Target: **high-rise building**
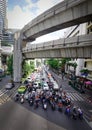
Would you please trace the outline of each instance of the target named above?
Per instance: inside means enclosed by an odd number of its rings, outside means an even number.
[[[7,27],[7,0],[0,0],[0,13],[2,17],[3,21],[4,29],[8,28]]]
[[[3,19],[1,13],[0,14],[0,40],[2,39],[3,27],[4,29],[3,24]]]

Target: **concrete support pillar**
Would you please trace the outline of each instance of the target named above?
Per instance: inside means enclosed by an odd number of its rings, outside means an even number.
[[[78,66],[77,66],[76,70],[76,74],[77,76],[81,76],[80,70],[83,69],[84,65],[84,59],[77,59],[77,61],[76,62]]]
[[[13,78],[14,82],[21,82],[22,74],[22,51],[21,47],[22,49],[21,45],[22,47],[22,42],[20,34],[20,32],[17,32],[15,35],[15,41],[14,48],[13,61]]]

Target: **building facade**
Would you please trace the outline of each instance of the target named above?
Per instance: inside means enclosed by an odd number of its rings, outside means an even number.
[[[3,23],[3,19],[1,13],[0,14],[0,41],[2,39],[3,29],[4,28]]]
[[[2,17],[3,21],[3,26],[5,30],[7,27],[7,0],[0,0],[0,13]]]
[[[87,22],[89,23],[85,23],[78,25],[68,28],[65,34],[66,39],[67,37],[71,37],[76,36],[83,35],[87,34],[92,33],[92,22]],[[92,59],[81,59],[77,58],[79,59],[72,59],[73,63],[75,61],[77,64],[78,65],[76,69],[76,74],[77,76],[81,76],[80,70],[84,68],[88,69],[89,71],[89,73],[87,77],[89,80],[92,80]]]

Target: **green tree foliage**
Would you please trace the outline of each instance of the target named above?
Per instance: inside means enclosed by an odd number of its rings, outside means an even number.
[[[7,41],[2,41],[1,44],[1,46],[11,46],[11,44]]]
[[[58,59],[52,58],[48,60],[47,59],[47,64],[51,67],[55,69],[58,69],[65,70],[65,66],[66,62],[67,62],[71,59],[70,58],[66,58]]]
[[[52,58],[48,60],[47,63],[49,66],[55,69],[58,69],[59,67],[59,60],[57,59]]]
[[[62,58],[60,61],[59,67],[60,66],[61,67],[61,71],[65,71],[65,66],[67,62],[71,60],[70,58]]]
[[[7,62],[7,70],[8,72],[12,77],[13,73],[13,55],[12,55],[8,57]]]
[[[77,65],[77,63],[76,62],[72,63],[71,64],[70,62],[66,64],[75,68],[73,69],[76,69]]]
[[[32,61],[31,60],[29,64],[28,62],[24,60],[22,63],[22,69],[23,77],[27,77],[27,75],[29,75],[33,70],[34,72],[34,62]]]
[[[68,62],[67,65],[70,66],[74,67],[74,75],[75,75],[77,64],[76,62],[72,63],[73,62]]]
[[[35,67],[34,66],[34,61],[30,61],[30,64],[31,72],[34,71]]]

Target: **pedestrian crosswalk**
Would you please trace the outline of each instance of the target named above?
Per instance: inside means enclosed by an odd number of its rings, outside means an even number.
[[[4,104],[5,103],[11,99],[7,94],[4,94],[4,95],[0,97],[0,105]]]
[[[66,95],[70,97],[72,101],[84,101],[84,98],[78,93],[74,92],[70,93],[72,92],[67,92],[67,94]]]
[[[0,97],[8,92],[8,90],[3,89],[1,90],[0,91]]]
[[[4,104],[5,103],[10,100],[11,100],[12,96],[13,97],[17,90],[18,86],[16,87],[11,90],[7,90],[4,88],[0,90],[0,105]]]

